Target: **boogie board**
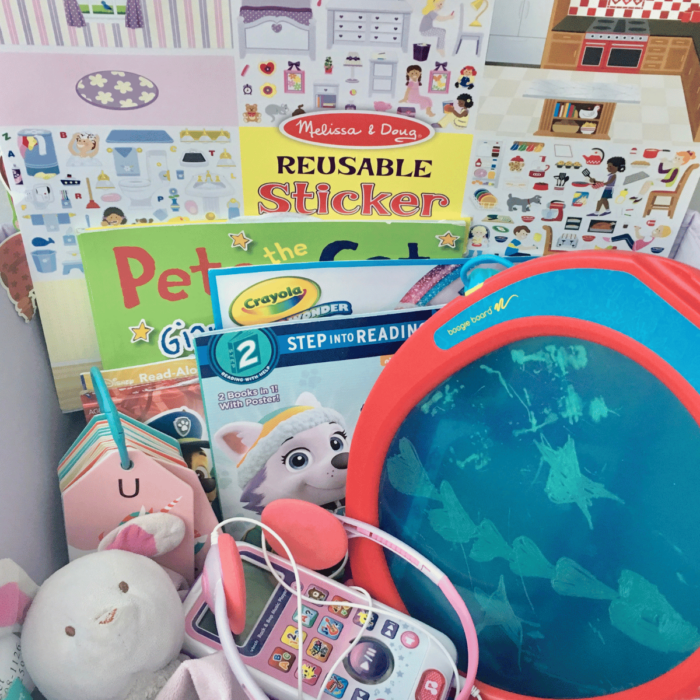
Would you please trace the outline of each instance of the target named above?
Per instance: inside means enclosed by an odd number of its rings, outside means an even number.
[[[520,698],[617,698],[627,700],[695,700],[700,686],[700,539],[697,534],[700,481],[700,272],[679,263],[639,253],[578,252],[529,261],[494,275],[442,309],[405,343],[377,381],[364,406],[353,438],[347,484],[347,515],[378,526],[405,541],[444,570],[467,603],[479,634],[480,656],[478,683],[484,700],[514,700]],[[378,599],[442,629],[459,645],[459,626],[439,592],[401,561],[367,541],[352,541],[350,558],[354,580]]]

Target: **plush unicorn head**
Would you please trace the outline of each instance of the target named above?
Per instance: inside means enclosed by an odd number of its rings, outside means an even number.
[[[47,700],[129,700],[154,698],[178,665],[177,657],[184,639],[184,612],[172,575],[150,559],[172,550],[182,541],[185,531],[184,521],[170,514],[159,513],[137,517],[108,534],[102,541],[98,552],[78,558],[51,576],[40,588],[26,616],[21,637],[23,657],[30,675]]]

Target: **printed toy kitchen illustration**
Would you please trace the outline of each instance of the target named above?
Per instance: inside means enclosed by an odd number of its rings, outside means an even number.
[[[700,136],[697,88],[700,83],[700,25],[694,23],[691,2],[633,0],[518,0],[514,5],[496,1],[492,25],[477,123],[478,141],[472,151],[467,197],[475,207],[474,228],[470,237],[470,256],[488,252],[512,257],[582,249],[634,250],[668,257],[700,175],[697,142]]]
[[[262,0],[156,3],[134,0],[103,5],[65,0],[36,4],[28,12],[25,0],[8,0],[0,14],[7,93],[14,97],[0,108],[2,154],[7,166],[62,407],[77,409],[78,374],[101,359],[90,315],[91,311],[77,239],[84,229],[235,220],[240,216],[276,212],[333,218],[454,219],[462,217],[469,151],[492,10],[487,0],[383,0],[370,4],[343,1],[281,0],[272,4]],[[318,116],[333,133],[336,118],[374,114],[380,138],[361,145],[309,138],[296,141],[278,127],[287,120]],[[24,77],[41,74],[42,91]]]

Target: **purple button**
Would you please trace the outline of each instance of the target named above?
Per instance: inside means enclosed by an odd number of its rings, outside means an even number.
[[[383,643],[375,639],[363,637],[342,663],[351,677],[361,683],[370,685],[381,683],[391,675],[394,667],[394,661],[390,649]]]

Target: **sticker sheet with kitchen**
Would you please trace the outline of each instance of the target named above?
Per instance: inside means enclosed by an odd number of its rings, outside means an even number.
[[[77,240],[82,230],[192,222],[228,221],[268,213],[311,214],[328,219],[441,220],[464,217],[463,200],[493,3],[452,0],[385,0],[380,4],[357,0],[349,5],[338,0],[232,0],[148,2],[120,0],[108,3],[7,1],[0,17],[0,61],[7,98],[0,107],[0,140],[26,248],[61,406],[65,409],[79,409],[79,375],[100,359]]]
[[[295,498],[309,501],[338,512],[343,513],[348,457],[353,431],[366,397],[392,355],[439,307],[255,326],[207,334],[196,339],[198,365],[219,490],[224,517],[257,517],[267,503],[278,498]]]
[[[469,254],[493,253],[517,258],[576,250],[622,250],[668,257],[699,179],[700,105],[696,88],[700,82],[700,45],[696,28],[700,16],[694,3],[669,0],[546,0],[535,5],[529,0],[495,2],[484,76],[485,83],[477,114],[476,133],[465,200],[474,215]]]
[[[613,250],[638,251],[668,257],[700,175],[699,161],[693,148],[645,148],[607,143],[595,145],[579,140],[570,141],[546,139],[527,141],[504,139],[493,140],[478,138],[473,151],[470,178],[474,215],[468,241],[468,257],[489,254],[520,258],[574,250]]]

